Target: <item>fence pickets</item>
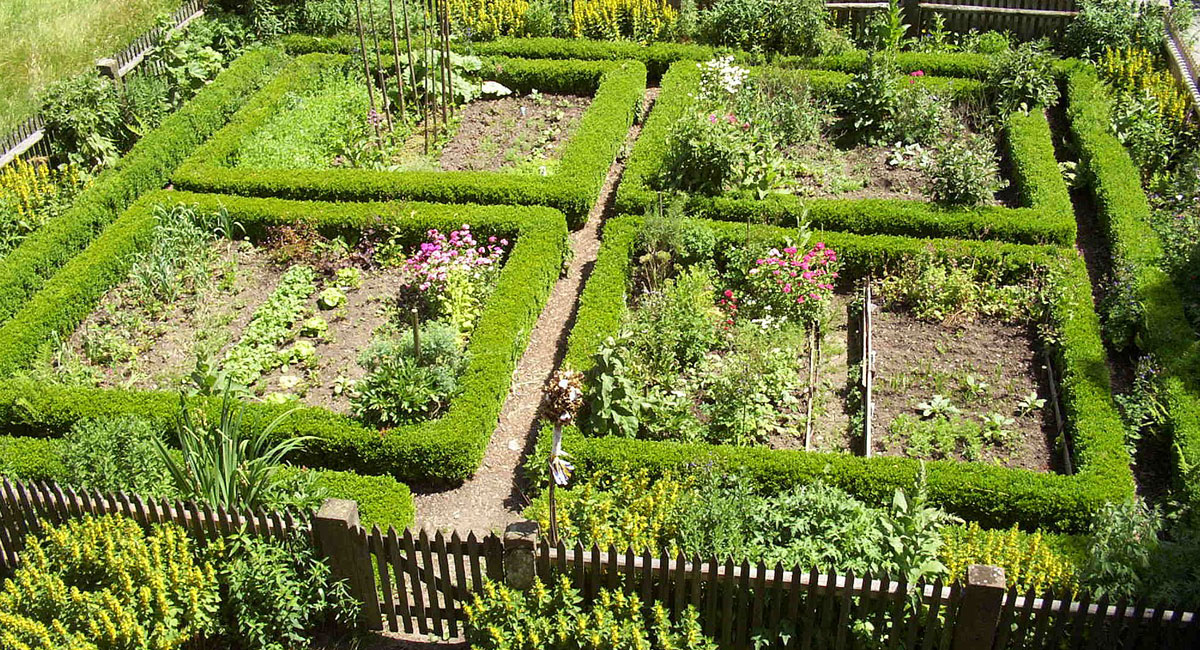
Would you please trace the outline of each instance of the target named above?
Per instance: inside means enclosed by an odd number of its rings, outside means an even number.
[[[1000,585],[977,583],[973,572],[967,582],[908,584],[903,576],[845,573],[720,559],[627,549],[553,545],[542,539],[528,548],[528,567],[547,584],[566,574],[586,599],[595,599],[602,589],[621,589],[638,594],[647,608],[657,600],[676,618],[693,607],[703,632],[727,649],[905,648],[911,650],[961,650],[973,631],[980,631],[996,650],[1038,648],[1068,649],[1124,647],[1200,648],[1200,618],[1158,603],[1082,599],[1076,602],[1069,595],[1004,589],[1001,570],[976,566],[1000,575]],[[280,538],[298,534],[314,544],[363,605],[363,627],[452,639],[464,634],[464,608],[484,580],[513,582],[514,550],[524,549],[494,534],[484,536],[404,531],[359,526],[357,504],[330,498],[312,520],[300,520],[289,514],[230,511],[186,502],[75,490],[48,483],[22,483],[0,478],[0,572],[16,568],[25,535],[40,532],[43,522],[58,523],[86,514],[121,514],[147,526],[171,521],[186,528],[197,540],[244,533]],[[985,586],[993,596],[990,623],[977,607]]]

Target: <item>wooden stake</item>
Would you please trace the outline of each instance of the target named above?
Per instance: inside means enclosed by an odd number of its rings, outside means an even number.
[[[405,83],[401,68],[398,36],[394,4],[394,0],[389,0],[389,17],[392,42],[398,105],[402,123],[407,128],[408,124],[404,94],[405,88]]]
[[[389,132],[393,131],[394,127],[390,107],[390,99],[388,95],[387,88],[386,74],[383,69],[378,34],[377,25],[373,3],[368,2],[368,13],[375,51],[376,65],[375,71],[380,85],[381,93],[381,106],[383,110],[388,127]]]
[[[360,43],[360,52],[362,56],[363,65],[368,94],[370,110],[375,113],[376,107],[374,96],[374,89],[371,80],[371,75],[365,43],[360,0],[355,0],[357,29]],[[380,132],[378,126],[374,120],[372,120],[377,142],[380,140]]]
[[[864,291],[863,322],[863,355],[862,370],[864,429],[864,456],[868,458],[872,456],[873,450],[873,430],[872,423],[873,417],[872,390],[874,370],[874,356],[872,330],[872,304],[871,279],[868,277]]]
[[[1064,428],[1064,423],[1059,403],[1055,377],[1049,351],[1045,349],[1044,354],[1051,400],[1055,417],[1057,436],[1063,450],[1064,469],[1066,474],[1070,475],[1074,473],[1069,444]]]
[[[815,388],[814,384],[815,380],[816,350],[818,337],[816,335],[816,326],[815,324],[809,329],[809,346],[808,396],[806,410],[805,437],[805,451],[812,451],[812,438],[813,430],[812,421],[813,407],[815,399]]]
[[[431,144],[430,122],[434,119],[432,112],[432,103],[430,79],[432,58],[430,45],[431,41],[429,31],[429,4],[427,0],[423,6],[422,30],[423,36],[424,77],[422,81],[424,93],[425,139],[424,152],[427,156],[430,152]]]
[[[414,347],[414,358],[416,365],[421,365],[421,349],[419,327],[419,317],[417,308],[411,308],[411,323],[413,331]]]
[[[447,112],[452,109],[453,101],[450,82],[451,70],[449,40],[449,13],[448,0],[440,0],[440,39],[442,51],[441,61],[442,87],[442,118],[444,124],[448,124]]]
[[[415,62],[413,54],[413,44],[411,34],[408,12],[408,0],[402,0],[402,8],[408,60],[411,84],[410,86],[414,93],[414,99],[418,101],[418,114],[420,114],[420,105],[419,98],[416,94],[418,91],[418,87],[415,68]]]

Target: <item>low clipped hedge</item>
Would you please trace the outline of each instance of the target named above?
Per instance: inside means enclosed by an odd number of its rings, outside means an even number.
[[[768,61],[781,66],[854,72],[864,68],[868,52],[858,50],[836,55],[812,57],[772,57],[691,43],[652,43],[644,45],[629,41],[604,41],[546,37],[532,38],[504,37],[491,41],[454,45],[457,51],[489,56],[502,56],[536,59],[619,60],[637,60],[645,63],[651,82],[657,82],[673,63],[680,61],[704,61],[723,54],[735,54],[739,60]],[[934,53],[900,52],[895,57],[896,65],[905,73],[921,70],[932,75],[980,79],[987,78],[992,59],[987,55],[964,53]],[[320,52],[354,54],[360,52],[357,36],[347,35],[329,37],[297,34],[285,36],[281,43],[290,54],[299,55]]]
[[[1077,474],[1065,475],[1007,468],[988,464],[944,460],[924,462],[931,499],[951,513],[987,526],[1082,532],[1103,503],[1130,497],[1134,488],[1129,456],[1124,446],[1124,428],[1112,399],[1109,373],[1085,266],[1072,252],[1054,247],[1017,245],[997,242],[912,239],[892,236],[818,232],[813,236],[838,251],[844,278],[860,277],[930,250],[947,259],[973,258],[999,265],[1010,278],[1018,278],[1036,268],[1059,267],[1063,273],[1063,299],[1054,305],[1053,319],[1061,339],[1056,361],[1061,377],[1061,394]],[[895,489],[911,487],[921,471],[921,461],[896,457],[871,457],[753,447],[649,441],[610,437],[588,437],[572,426],[564,443],[581,480],[596,473],[645,469],[652,475],[710,462],[748,476],[761,490],[772,492],[820,479],[872,503],[886,503]],[[582,296],[577,323],[571,332],[565,362],[568,367],[587,371],[601,341],[618,333],[630,286],[630,275],[641,218],[623,217],[608,222],[600,255]],[[717,237],[716,251],[744,241],[748,230],[744,224],[704,221]],[[754,225],[754,240],[784,242],[792,230]],[[548,427],[538,443],[543,451],[548,448]]]
[[[1143,351],[1154,354],[1164,365],[1163,388],[1169,426],[1173,440],[1173,456],[1176,479],[1186,501],[1195,507],[1200,507],[1200,344],[1185,315],[1181,298],[1169,275],[1162,268],[1162,248],[1156,233],[1150,225],[1151,207],[1140,183],[1140,172],[1125,148],[1110,129],[1111,98],[1092,67],[1080,64],[1070,72],[1067,82],[1068,113],[1072,137],[1095,200],[1098,216],[1111,252],[1114,268],[1125,268],[1131,271],[1144,314],[1139,344]]]
[[[351,62],[348,56],[332,54],[311,54],[300,57],[260,93],[221,131],[182,165],[172,178],[181,189],[244,195],[332,201],[363,201],[404,199],[436,202],[551,206],[565,213],[573,227],[582,224],[598,196],[606,175],[639,111],[646,84],[646,66],[636,61],[605,62],[534,60],[499,58],[491,60],[488,77],[525,92],[535,87],[544,92],[596,93],[572,138],[564,145],[558,169],[552,176],[480,171],[415,171],[399,172],[359,169],[301,170],[255,170],[229,166],[241,142],[275,113],[288,94],[309,88],[318,82],[322,70]]]
[[[224,125],[255,91],[262,86],[287,59],[282,51],[264,48],[253,51],[241,57],[178,111],[164,119],[160,126],[150,132],[113,166],[101,173],[94,183],[78,196],[69,210],[33,234],[0,262],[0,323],[9,318],[67,261],[80,251],[142,193],[162,188],[172,171],[206,139]]]
[[[358,502],[361,522],[368,527],[377,525],[385,529],[390,526],[402,531],[415,522],[415,507],[411,491],[407,486],[388,476],[365,476],[343,471],[313,470],[315,486],[329,498],[349,499]],[[52,482],[65,485],[71,481],[62,458],[64,444],[61,439],[52,438],[0,436],[0,476],[27,482]]]
[[[792,195],[772,194],[763,200],[726,196],[690,196],[687,203],[691,213],[708,219],[793,224],[803,220],[819,228],[854,232],[929,237],[991,239],[1032,244],[1048,243],[1070,245],[1075,240],[1076,226],[1067,188],[1057,167],[1049,127],[1044,114],[1039,112],[1028,115],[1015,114],[1008,119],[1005,140],[1023,207],[1009,208],[992,206],[964,209],[946,209],[923,201],[887,199],[858,200],[819,198],[801,199]],[[628,161],[616,199],[617,212],[639,214],[657,202],[657,193],[652,189],[653,181],[664,165],[670,129],[690,108],[701,77],[695,64],[681,62],[673,65],[663,80],[661,92]],[[834,71],[810,71],[810,81],[818,92],[837,93],[850,78],[846,73]],[[983,86],[975,80],[922,77],[924,82],[949,88],[953,94],[977,95],[984,92]]]
[[[0,383],[0,432],[35,436],[60,435],[79,419],[117,415],[133,415],[161,423],[165,428],[179,407],[176,393],[69,387],[43,384],[12,376],[24,369],[53,334],[66,335],[78,326],[109,288],[123,280],[128,270],[127,253],[153,233],[152,205],[163,202],[194,204],[204,211],[223,207],[255,237],[268,225],[306,220],[327,234],[378,226],[418,242],[430,227],[448,231],[468,221],[478,235],[506,236],[516,241],[469,343],[470,361],[459,380],[460,392],[441,419],[379,431],[347,417],[319,408],[301,408],[278,429],[279,437],[316,436],[292,461],[310,466],[392,476],[409,482],[454,483],[470,477],[477,469],[505,402],[516,364],[559,272],[567,250],[567,226],[561,213],[542,207],[443,205],[408,202],[382,203],[329,203],[163,192],[144,197],[80,255],[66,265],[14,319],[0,328],[0,376],[10,377]],[[246,410],[244,426],[259,430],[288,408],[252,403]],[[215,417],[221,408],[218,398],[195,398],[191,405]]]

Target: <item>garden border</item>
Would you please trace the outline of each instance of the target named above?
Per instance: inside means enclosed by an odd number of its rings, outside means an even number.
[[[177,166],[212,134],[225,124],[253,93],[267,83],[288,59],[279,49],[261,48],[241,56],[176,112],[165,118],[161,124],[136,143],[114,166],[100,174],[93,184],[76,197],[70,209],[30,236],[0,261],[0,324],[14,315],[63,265],[87,246],[99,233],[144,192],[160,189]]]
[[[495,78],[516,90],[528,91],[536,87],[548,92],[596,92],[574,135],[565,143],[557,172],[553,176],[475,171],[416,171],[398,172],[358,169],[301,170],[250,170],[225,166],[244,138],[273,115],[286,94],[313,82],[321,69],[351,60],[345,55],[311,54],[296,58],[296,65],[267,86],[221,131],[182,164],[172,179],[180,188],[194,191],[313,200],[350,201],[407,199],[437,202],[551,206],[566,214],[573,228],[582,224],[598,196],[610,166],[623,145],[630,126],[640,114],[646,79],[645,65],[635,61],[608,62],[563,61],[498,58],[489,62]]]
[[[417,236],[432,228],[448,230],[468,221],[477,233],[511,236],[516,241],[468,346],[470,360],[459,381],[460,390],[443,418],[399,427],[382,432],[320,408],[301,408],[276,431],[279,439],[308,434],[317,438],[289,459],[319,468],[352,470],[365,474],[386,474],[409,482],[452,483],[467,479],[478,468],[508,394],[514,370],[559,273],[567,251],[567,225],[561,213],[545,207],[448,205],[407,202],[379,203],[325,203],[160,191],[142,198],[86,250],[68,263],[18,315],[0,327],[0,376],[9,377],[24,370],[52,334],[72,332],[94,308],[103,295],[128,274],[128,254],[153,234],[152,206],[157,202],[194,204],[204,211],[223,207],[252,234],[266,225],[307,221],[326,234],[381,225]],[[168,392],[62,387],[14,377],[0,381],[0,431],[40,436],[59,436],[77,420],[104,415],[135,415],[166,425],[178,408],[179,395]],[[252,403],[246,408],[245,423],[248,431],[260,430],[289,407]],[[220,398],[195,398],[192,404],[213,416],[220,412]]]
[[[1185,316],[1182,299],[1171,278],[1161,269],[1162,247],[1157,234],[1151,226],[1151,207],[1140,182],[1141,174],[1125,147],[1110,130],[1111,98],[1092,68],[1079,64],[1068,75],[1066,84],[1070,130],[1079,155],[1081,168],[1086,171],[1115,268],[1124,267],[1131,272],[1144,314],[1139,345],[1144,351],[1154,354],[1166,369],[1163,379],[1167,418],[1173,441],[1174,477],[1192,506],[1200,506],[1200,342]]]
[[[1007,146],[1022,208],[988,207],[969,209],[942,209],[924,201],[896,199],[846,199],[824,198],[800,199],[791,195],[772,194],[765,200],[691,196],[687,205],[696,215],[719,220],[791,223],[804,219],[816,227],[853,232],[930,237],[952,237],[968,239],[995,239],[1019,243],[1072,245],[1077,232],[1070,195],[1058,167],[1049,125],[1044,113],[1014,113],[1007,121]],[[685,113],[698,86],[701,71],[691,62],[677,62],[664,77],[659,97],[631,154],[616,199],[617,213],[640,214],[657,202],[657,193],[649,188],[649,181],[661,168],[666,152],[666,141],[672,124]],[[983,94],[984,88],[978,80],[961,78],[923,77],[922,82],[947,85],[955,96]],[[828,92],[836,92],[851,77],[840,71],[811,71],[810,82]]]
[[[572,426],[563,442],[580,477],[610,470],[648,469],[652,475],[698,463],[710,462],[744,473],[764,491],[779,491],[820,479],[872,503],[885,503],[895,489],[911,487],[925,466],[931,500],[951,513],[988,527],[1006,528],[1013,525],[1067,532],[1083,532],[1103,503],[1133,496],[1134,484],[1129,455],[1124,446],[1124,428],[1111,396],[1110,378],[1085,266],[1072,252],[1049,246],[1030,246],[988,241],[932,240],[821,231],[813,236],[836,250],[850,273],[859,273],[930,250],[945,259],[969,255],[994,261],[1013,274],[1032,265],[1063,265],[1065,298],[1053,307],[1063,342],[1056,359],[1061,372],[1063,403],[1077,473],[1069,476],[949,460],[925,461],[893,457],[861,457],[842,454],[584,436]],[[582,295],[577,323],[570,335],[565,365],[587,371],[599,343],[618,332],[625,306],[631,263],[642,218],[625,216],[609,221],[596,267]],[[745,240],[745,224],[698,220],[716,232],[718,250],[725,243]],[[754,226],[756,239],[783,240],[795,230],[768,226]],[[540,435],[539,452],[548,450],[549,426]],[[540,452],[529,466],[540,468]]]

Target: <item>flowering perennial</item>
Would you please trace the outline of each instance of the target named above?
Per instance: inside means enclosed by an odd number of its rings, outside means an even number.
[[[804,254],[794,247],[788,247],[782,250],[771,249],[766,257],[757,258],[748,273],[748,281],[756,297],[771,309],[772,316],[807,323],[814,322],[831,299],[834,287],[833,282],[838,277],[836,252],[822,243],[818,243]]]
[[[414,285],[422,292],[441,292],[453,275],[462,274],[475,278],[484,277],[497,268],[509,243],[507,239],[488,238],[486,244],[479,244],[472,234],[468,224],[464,224],[461,228],[446,235],[435,229],[428,230],[428,240],[420,245],[419,251],[405,261],[406,276],[405,283]]]
[[[702,98],[712,100],[720,100],[737,93],[749,77],[749,71],[745,68],[733,64],[734,56],[717,57],[707,62],[697,64],[701,71],[701,78],[700,89]]]

